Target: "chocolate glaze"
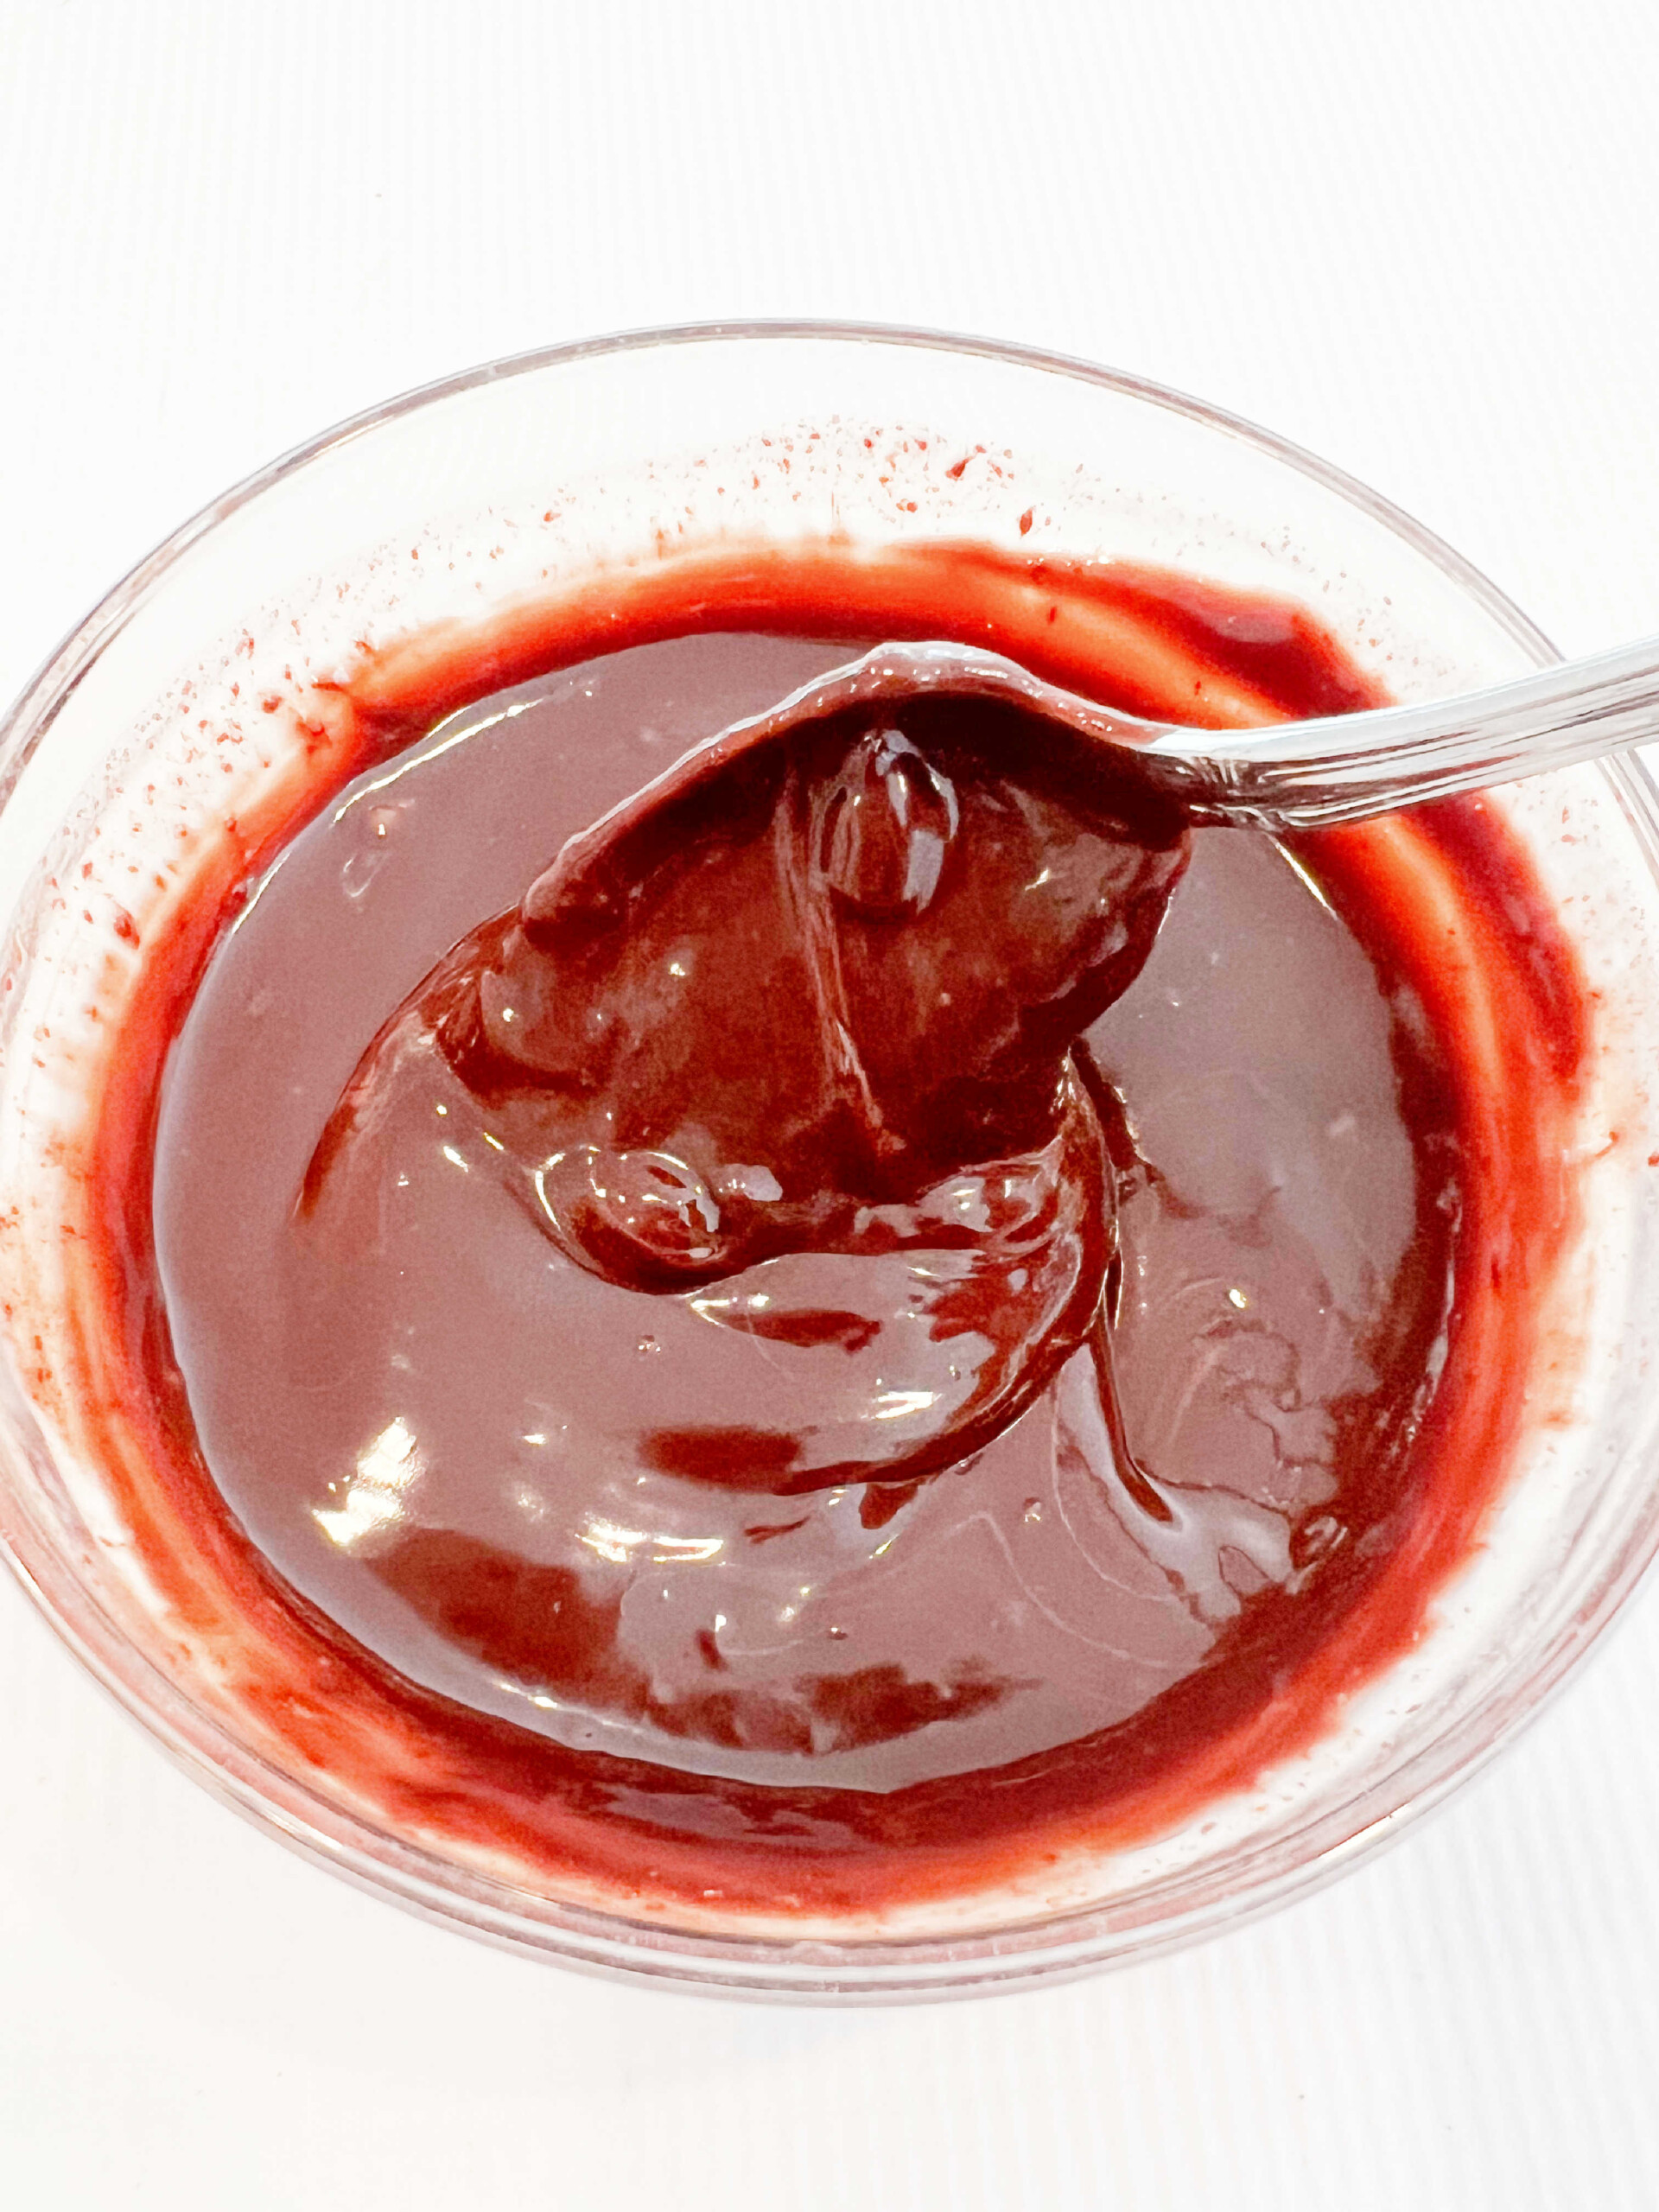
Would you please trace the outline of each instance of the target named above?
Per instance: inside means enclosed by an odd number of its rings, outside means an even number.
[[[879,1789],[998,1764],[1124,1720],[1208,1657],[1248,1605],[1287,1596],[1376,1519],[1378,1467],[1344,1467],[1344,1428],[1408,1437],[1446,1294],[1442,1192],[1421,1192],[1412,1148],[1449,1132],[1399,1112],[1395,1014],[1353,944],[1273,849],[1212,832],[1125,1047],[1107,1012],[1146,962],[1189,846],[1181,824],[1079,741],[1012,710],[945,699],[838,715],[702,772],[696,759],[537,869],[587,800],[568,785],[571,754],[639,760],[638,701],[766,705],[813,646],[718,633],[621,653],[534,692],[491,699],[387,775],[371,776],[288,849],[212,967],[176,1050],[156,1151],[157,1243],[176,1347],[214,1477],[261,1546],[308,1597],[416,1680],[577,1744],[616,1745],[699,1770]],[[1116,1245],[1119,1185],[1126,1213],[1116,1350],[1141,1470],[1112,1452],[1104,1344],[1086,1345]],[[444,955],[387,1021],[376,987],[438,951]],[[518,899],[449,947],[454,921]],[[378,1028],[340,1094],[338,1069]]]
[[[324,762],[306,803],[319,812],[242,897],[207,899],[149,961],[97,1125],[99,1360],[144,1458],[133,1497],[153,1569],[219,1642],[276,1735],[400,1821],[512,1853],[540,1879],[775,1910],[849,1909],[1030,1867],[1072,1839],[1142,1834],[1328,1725],[1335,1699],[1409,1641],[1501,1475],[1541,1285],[1564,1217],[1554,1124],[1580,1050],[1582,994],[1546,908],[1478,807],[1279,849],[1238,833],[1204,831],[1139,980],[1095,1020],[1028,1135],[1037,1153],[1085,1127],[1106,1140],[1094,1249],[1113,1313],[976,1451],[913,1480],[960,1338],[916,1330],[914,1382],[869,1364],[903,1300],[876,1294],[914,1252],[782,1250],[727,1277],[639,1288],[523,1198],[524,1147],[491,1116],[538,1110],[476,1063],[477,1024],[429,1022],[365,1119],[360,1090],[296,1201],[365,1052],[461,939],[484,951],[565,839],[633,794],[673,753],[884,633],[973,635],[1117,704],[1245,720],[1295,706],[1375,697],[1303,615],[1154,578],[1071,573],[956,548],[849,567],[834,547],[613,579],[602,614],[574,600],[371,658],[347,693],[350,765],[403,746],[443,707],[610,643],[619,651],[477,707],[345,791]],[[872,1479],[779,1496],[803,1465],[757,1440],[840,1428],[818,1466],[870,1472],[871,1435],[921,1417]],[[1463,1048],[1464,1007],[1501,1005],[1477,1063]],[[1139,1465],[1111,1446],[1108,1364]],[[1052,1188],[1086,1189],[1084,1147]],[[753,1286],[789,1277],[787,1297],[757,1307]],[[153,1072],[174,1038],[158,1116]],[[1004,1265],[982,1232],[969,1260]]]

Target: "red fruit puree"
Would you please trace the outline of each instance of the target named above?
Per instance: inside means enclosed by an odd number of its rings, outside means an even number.
[[[684,750],[881,639],[939,635],[994,646],[1108,704],[1217,726],[1376,704],[1383,696],[1305,613],[1169,575],[940,546],[877,555],[824,544],[673,556],[474,628],[454,625],[365,657],[283,817],[206,843],[184,922],[145,948],[142,980],[95,1122],[96,1252],[87,1368],[151,1562],[289,1749],[405,1828],[494,1852],[549,1891],[766,1914],[861,1912],[1027,1873],[1076,1847],[1145,1838],[1319,1736],[1347,1693],[1410,1645],[1503,1480],[1570,1201],[1560,1159],[1584,1037],[1573,960],[1501,821],[1476,801],[1288,842],[1188,823],[1094,749],[1008,707],[933,697],[844,709],[686,762]]]

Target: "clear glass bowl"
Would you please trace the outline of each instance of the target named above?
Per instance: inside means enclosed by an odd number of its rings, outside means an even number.
[[[404,1829],[302,1756],[156,1583],[67,1374],[70,1273],[60,1222],[86,1195],[67,1188],[60,1140],[80,1122],[135,970],[118,926],[120,905],[146,928],[164,919],[179,852],[214,810],[252,813],[298,765],[305,718],[264,704],[310,701],[326,722],[328,678],[361,650],[419,625],[471,616],[607,563],[715,538],[840,532],[856,543],[962,537],[1084,558],[1130,558],[1300,598],[1402,699],[1485,683],[1554,658],[1544,639],[1480,576],[1408,519],[1325,465],[1212,410],[1123,376],[1005,346],[883,329],[771,326],[642,334],[493,363],[347,423],[241,486],[177,532],[107,597],[51,659],[0,728],[0,877],[9,951],[0,1007],[0,1535],[19,1577],[92,1670],[200,1780],[289,1841],[379,1893],[508,1945],[588,1966],[747,1993],[872,1999],[985,1990],[1159,1952],[1254,1914],[1355,1864],[1491,1756],[1582,1655],[1632,1587],[1659,1538],[1654,1456],[1659,1325],[1659,1114],[1645,1077],[1659,1020],[1659,797],[1634,762],[1539,778],[1499,801],[1557,903],[1599,1003],[1575,1142],[1580,1225],[1548,1315],[1536,1403],[1481,1549],[1444,1591],[1420,1645],[1352,1700],[1326,1740],[1169,1836],[1048,1869],[1042,1882],[947,1898],[885,1919],[774,1924],[653,1911],[599,1895],[554,1896],[502,1852]]]

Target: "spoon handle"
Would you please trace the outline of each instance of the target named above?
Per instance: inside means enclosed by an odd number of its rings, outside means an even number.
[[[1268,829],[1318,827],[1351,821],[1587,760],[1659,738],[1659,639],[1649,639],[1544,670],[1478,694],[1243,731],[1206,733],[1170,728],[1141,749],[1143,765],[1198,813],[1229,822],[1251,821]]]

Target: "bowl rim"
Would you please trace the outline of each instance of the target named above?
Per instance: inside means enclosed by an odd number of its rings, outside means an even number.
[[[1384,1847],[1507,1746],[1542,1711],[1630,1595],[1659,1548],[1659,1506],[1584,1602],[1529,1662],[1523,1679],[1419,1751],[1385,1783],[1370,1784],[1309,1826],[1310,1851],[1276,1870],[1234,1866],[1223,1892],[1152,1921],[1096,1904],[972,1935],[796,1942],[779,1936],[706,1935],[528,1896],[396,1838],[344,1808],[315,1801],[306,1783],[276,1769],[206,1714],[105,1617],[22,1517],[0,1520],[0,1555],[55,1632],[106,1692],[194,1778],[258,1827],[372,1893],[502,1946],[626,1980],[656,1979],[715,1993],[810,2001],[895,2002],[1006,1989],[1160,1956],[1223,1929],[1233,1929],[1326,1884]],[[1333,464],[1248,419],[1151,380],[1063,353],[948,331],[874,322],[788,319],[704,321],[638,328],[525,350],[417,385],[341,420],[245,477],[188,518],[127,571],[48,654],[0,719],[0,804],[3,806],[67,702],[169,567],[214,528],[313,461],[403,416],[480,387],[588,360],[708,343],[826,341],[933,351],[1063,377],[1172,414],[1253,447],[1382,526],[1439,570],[1539,666],[1560,658],[1544,633],[1479,569],[1401,508]],[[1636,756],[1599,764],[1652,872],[1659,877],[1659,788]]]

